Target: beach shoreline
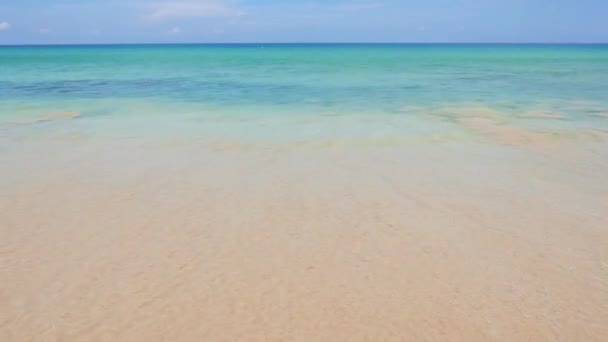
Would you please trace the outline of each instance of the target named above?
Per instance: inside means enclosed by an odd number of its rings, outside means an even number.
[[[171,144],[95,141],[74,143],[67,141],[21,143],[19,153],[6,153],[0,223],[2,228],[0,284],[0,339],[8,341],[33,339],[100,340],[376,340],[431,339],[484,340],[603,340],[608,334],[607,232],[608,190],[602,176],[608,160],[605,143],[558,143],[541,151],[503,144],[428,142],[366,147],[338,146],[292,150],[274,149],[220,150],[196,143]]]
[[[56,340],[78,341],[608,341],[608,161],[608,45],[560,44],[357,44],[181,45],[34,46],[0,47],[0,341]],[[26,31],[16,24],[10,34]]]

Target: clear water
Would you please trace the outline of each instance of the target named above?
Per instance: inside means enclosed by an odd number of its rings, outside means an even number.
[[[131,137],[141,135],[158,135],[254,142],[317,141],[336,139],[395,139],[416,137],[423,139],[474,139],[476,132],[457,124],[458,118],[467,114],[467,108],[481,108],[498,122],[549,132],[568,130],[604,132],[608,129],[608,45],[251,45],[62,46],[58,47],[0,47],[0,133],[10,137],[73,131],[85,136]],[[46,116],[65,112],[79,113],[78,117],[68,120],[36,120]]]

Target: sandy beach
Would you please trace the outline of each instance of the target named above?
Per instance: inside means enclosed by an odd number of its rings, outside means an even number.
[[[553,143],[540,149],[504,143],[505,139],[483,144],[414,142],[363,147],[350,145],[265,147],[256,149],[210,146],[190,141],[118,142],[83,140],[76,136],[63,139],[32,139],[1,146],[0,255],[0,341],[552,341],[605,341],[608,337],[608,189],[606,178],[608,149],[605,143]]]
[[[11,7],[26,20],[37,7],[40,15],[29,28],[19,16],[0,20],[0,342],[45,341],[231,341],[339,342],[344,341],[608,341],[608,62],[608,44],[430,44],[389,43],[406,39],[400,32],[381,43],[259,43],[264,35],[252,31],[255,13],[216,20],[252,22],[244,31],[254,43],[182,44],[122,44],[123,40],[141,43],[147,31],[175,43],[189,35],[197,42],[214,29],[211,18],[193,18],[191,14],[219,10],[213,4],[247,5],[242,1],[172,1],[186,17],[144,21],[128,1],[42,1],[8,1],[0,11]],[[547,27],[536,22],[538,12],[555,15],[541,4],[470,2],[466,15],[508,31],[503,13],[510,6],[517,7],[511,27],[520,34],[522,13],[534,15],[533,26],[549,35]],[[313,4],[292,12],[314,21],[305,32],[328,36],[341,30],[326,30],[315,20],[321,12],[336,15],[326,22],[348,26],[347,15],[371,15],[380,9],[362,2],[339,1],[326,11]],[[432,19],[417,35],[439,33],[430,23],[441,21],[455,29],[452,12],[467,4],[425,1]],[[377,23],[408,31],[417,26],[402,15],[411,2],[387,1],[384,15],[376,14]],[[300,42],[288,33],[303,18],[286,17],[290,27],[272,27],[286,12],[279,1],[264,1],[258,9],[281,8],[281,14],[259,19],[260,29]],[[586,14],[572,1],[566,13],[580,15],[589,27],[606,28],[599,5],[585,5]],[[466,41],[506,41],[507,35],[489,36],[468,27],[457,34],[473,34]],[[564,30],[566,18],[551,18],[568,42],[585,40],[578,30]],[[87,38],[91,25],[115,19],[124,23]],[[75,10],[57,28],[37,26],[71,8]],[[55,45],[23,45],[39,34]],[[481,12],[490,8],[498,17],[493,21]],[[106,35],[108,45],[91,44]],[[150,0],[137,1],[141,5],[159,6]],[[363,39],[364,30],[356,30],[356,41]],[[158,12],[173,16],[175,7]],[[111,15],[98,15],[111,7]]]

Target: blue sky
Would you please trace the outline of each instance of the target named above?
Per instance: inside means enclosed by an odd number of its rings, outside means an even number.
[[[111,43],[230,42],[608,42],[608,0],[334,0],[286,0],[282,1],[274,0],[0,0],[0,44]]]

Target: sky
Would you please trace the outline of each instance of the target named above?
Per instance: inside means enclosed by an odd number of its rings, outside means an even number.
[[[608,42],[608,0],[324,0],[67,0],[0,0],[0,44],[173,43],[199,42],[204,43],[233,42],[507,42],[514,43],[539,42],[574,42],[587,43]]]

